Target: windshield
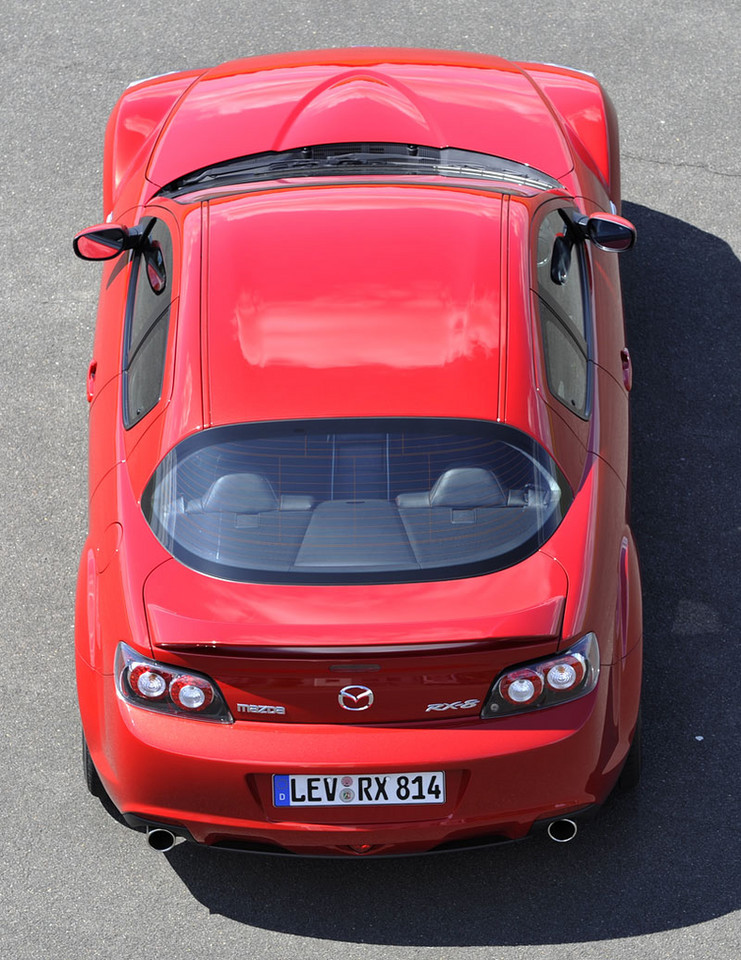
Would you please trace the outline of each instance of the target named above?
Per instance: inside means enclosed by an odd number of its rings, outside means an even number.
[[[535,441],[511,427],[482,421],[390,418],[386,419],[288,421],[211,428],[185,439],[165,457],[148,484],[141,502],[145,516],[163,546],[185,565],[215,577],[240,581],[286,583],[378,583],[441,580],[488,573],[513,565],[532,553],[555,531],[571,501],[571,492],[552,459]]]
[[[210,187],[257,182],[282,178],[356,175],[446,176],[467,179],[503,181],[542,190],[562,189],[560,182],[525,164],[487,154],[452,147],[438,148],[416,145],[372,142],[327,144],[249,155],[209,166],[186,175],[166,185],[159,193],[164,196],[177,197]]]

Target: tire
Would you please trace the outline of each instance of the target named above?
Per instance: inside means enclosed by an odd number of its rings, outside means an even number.
[[[83,773],[86,786],[90,794],[95,797],[101,799],[106,795],[105,790],[93,763],[83,732],[82,735],[82,753]]]
[[[619,792],[627,792],[636,788],[640,782],[642,767],[642,722],[640,707],[632,743],[623,768],[619,777],[617,785]]]

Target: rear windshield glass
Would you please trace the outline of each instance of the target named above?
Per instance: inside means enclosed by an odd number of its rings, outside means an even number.
[[[485,574],[510,566],[536,551],[558,526],[571,500],[571,492],[552,459],[533,439],[510,427],[490,422],[443,419],[300,420],[211,428],[185,439],[166,456],[147,485],[141,504],[156,537],[181,563],[211,576],[240,581],[286,583],[369,583],[438,580]]]

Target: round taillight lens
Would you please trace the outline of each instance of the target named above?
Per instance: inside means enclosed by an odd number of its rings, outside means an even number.
[[[191,676],[179,676],[170,684],[170,696],[175,704],[185,710],[192,712],[199,712],[209,706],[214,698],[214,692],[212,686],[206,681],[200,678]]]
[[[545,674],[547,686],[554,691],[569,690],[578,685],[584,677],[585,671],[584,663],[578,657],[570,656],[551,666]]]
[[[512,704],[521,705],[532,703],[540,696],[543,690],[543,680],[539,673],[530,669],[524,669],[505,675],[500,682],[500,691],[502,696]]]
[[[129,685],[135,694],[145,699],[152,701],[161,699],[167,693],[168,685],[167,678],[161,673],[143,664],[138,664],[131,669],[129,675]]]

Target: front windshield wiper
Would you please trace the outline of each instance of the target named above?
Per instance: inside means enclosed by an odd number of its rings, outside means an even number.
[[[319,145],[250,155],[205,167],[174,180],[159,191],[160,196],[176,197],[212,187],[297,177],[338,176],[363,174],[384,175],[426,175],[495,180],[545,190],[563,188],[559,181],[528,165],[482,153],[455,148],[441,148],[393,143],[345,143]]]

